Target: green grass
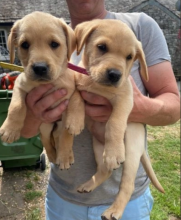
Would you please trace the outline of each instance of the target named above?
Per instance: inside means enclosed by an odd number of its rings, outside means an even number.
[[[26,215],[26,220],[42,220],[41,215],[41,210],[39,208],[33,207]]]
[[[27,170],[28,171],[24,172],[24,176],[29,179],[30,179],[33,173],[33,171]]]
[[[26,192],[25,195],[25,201],[30,202],[36,198],[38,198],[42,196],[42,192],[40,191],[28,191],[30,192]]]
[[[148,126],[148,144],[149,154],[151,158],[152,164],[157,176],[165,190],[165,194],[159,193],[155,188],[151,186],[152,194],[154,198],[154,206],[151,215],[151,220],[169,220],[169,216],[174,216],[180,218],[180,158],[180,121],[173,125],[161,127],[154,127]]]
[[[30,182],[32,181],[28,182],[25,186],[27,190],[32,190],[34,186],[32,182]]]
[[[40,179],[40,177],[35,173],[34,177],[34,181],[39,181]]]

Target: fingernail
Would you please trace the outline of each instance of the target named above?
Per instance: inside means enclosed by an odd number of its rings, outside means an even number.
[[[67,93],[68,92],[64,89],[60,89],[59,91],[62,95],[66,95]]]
[[[69,102],[69,100],[65,100],[64,102],[65,106],[67,106]]]

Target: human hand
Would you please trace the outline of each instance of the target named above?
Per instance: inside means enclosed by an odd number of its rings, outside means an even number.
[[[105,139],[105,127],[106,123],[110,116],[112,112],[112,106],[110,102],[105,98],[101,96],[91,93],[85,91],[81,91],[81,95],[85,102],[85,111],[86,115],[90,117],[93,120],[90,127],[89,128],[91,132],[96,138],[98,140],[102,143],[104,143]]]
[[[81,91],[81,95],[85,102],[85,111],[86,115],[88,115],[93,121],[100,122],[107,122],[112,112],[112,107],[110,102],[105,98],[96,94],[87,92],[85,91]]]
[[[52,109],[50,107],[56,102],[65,96],[67,92],[66,91],[65,89],[59,89],[45,96],[43,95],[54,86],[50,84],[45,84],[47,85],[42,85],[33,89],[27,96],[26,99],[27,106],[34,116],[36,118],[42,121],[42,122],[49,123],[53,122],[59,119],[60,119],[61,115],[66,108],[68,104],[68,100],[66,100],[62,102],[56,107]]]
[[[35,88],[31,91],[28,94],[26,98],[27,112],[24,127],[22,130],[21,135],[24,137],[30,137],[36,135],[38,132],[39,126],[40,126],[42,122],[49,123],[53,122],[59,119],[66,108],[68,104],[68,100],[65,100],[62,102],[56,107],[52,109],[50,107],[57,101],[64,97],[67,93],[65,89],[59,89],[45,96],[43,95],[50,90],[53,86],[52,84],[47,84],[45,85],[41,85]]]
[[[133,78],[131,77],[133,76],[129,76],[130,80],[132,84],[133,90],[133,94],[134,104],[131,112],[128,119],[128,122],[143,122],[144,124],[144,111],[146,114],[146,106],[144,105],[146,96],[143,95],[140,91],[135,83]]]

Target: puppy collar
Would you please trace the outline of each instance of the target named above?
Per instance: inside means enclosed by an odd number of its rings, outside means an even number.
[[[68,63],[68,68],[75,71],[83,74],[88,75],[88,74],[85,68],[80,67],[75,65],[71,63]]]

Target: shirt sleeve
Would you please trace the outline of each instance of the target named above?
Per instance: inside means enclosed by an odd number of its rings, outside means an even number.
[[[166,40],[162,31],[156,21],[149,16],[144,13],[141,13],[139,20],[137,24],[137,37],[139,41],[141,41],[146,58],[147,65],[150,66],[160,63],[166,60],[171,62],[171,59],[168,48]]]

